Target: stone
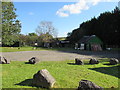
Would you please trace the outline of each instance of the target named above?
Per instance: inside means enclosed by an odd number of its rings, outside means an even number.
[[[10,61],[4,57],[1,57],[0,55],[0,64],[10,64]]]
[[[81,59],[75,58],[75,64],[78,65],[84,65],[84,63]]]
[[[119,60],[115,58],[112,58],[109,60],[110,64],[110,65],[114,65],[119,63]]]
[[[30,59],[29,60],[29,64],[35,64],[39,62],[41,60],[37,59],[39,58],[33,57]]]
[[[103,90],[103,88],[90,81],[86,80],[81,80],[79,83],[78,90]]]
[[[98,64],[100,62],[98,60],[94,59],[90,59],[89,64]]]
[[[54,78],[53,79],[53,75],[52,77],[51,74],[45,69],[43,69],[39,71],[35,74],[34,73],[33,80],[33,85],[40,87],[46,88],[50,88],[53,87],[54,83],[56,82]]]
[[[0,63],[1,64],[2,64],[1,60]]]
[[[4,64],[4,62],[2,61],[0,61],[0,64]]]
[[[0,55],[0,64],[4,64],[5,63]]]

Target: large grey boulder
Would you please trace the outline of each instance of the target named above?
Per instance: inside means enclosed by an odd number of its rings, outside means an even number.
[[[111,65],[114,65],[119,63],[119,60],[115,58],[111,58],[109,61]]]
[[[79,83],[78,90],[103,90],[103,88],[90,81],[86,80],[81,80]]]
[[[53,87],[53,86],[56,81],[55,80],[51,75],[46,69],[43,69],[39,71],[35,74],[34,73],[33,80],[33,85],[38,86],[45,88],[48,88]]]
[[[0,61],[0,64],[4,64],[4,62],[2,61]]]
[[[90,59],[89,64],[98,64],[100,62],[96,59]]]
[[[84,65],[84,63],[81,59],[77,58],[75,58],[75,64],[78,65]]]
[[[1,55],[0,57],[0,64],[4,64],[6,62],[3,61]]]
[[[10,64],[10,60],[9,60],[4,57],[0,56],[0,64]]]
[[[39,62],[40,60],[38,58],[34,57],[33,56],[30,60],[29,58],[29,62],[28,60],[29,64],[35,64]]]

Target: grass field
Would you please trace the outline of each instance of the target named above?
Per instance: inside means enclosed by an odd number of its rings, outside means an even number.
[[[34,49],[34,47],[20,47],[20,50],[19,47],[0,47],[0,51],[5,52],[11,52],[24,51],[32,51],[41,50],[45,50],[45,48],[42,48]]]
[[[12,52],[25,51],[34,51],[47,50],[51,50],[62,51],[66,51],[75,50],[71,48],[46,48],[38,47],[37,49],[33,49],[36,47],[20,47],[20,50],[19,47],[0,47],[0,52]]]
[[[21,48],[17,47],[0,47],[0,52],[12,52],[25,51],[35,51],[46,50],[50,50],[63,51],[77,51],[73,48],[48,48],[36,47],[38,48],[32,47],[19,47]],[[114,48],[110,51],[120,51],[120,48]]]
[[[99,64],[94,65],[90,65],[88,64],[88,60],[85,60],[85,65],[76,65],[74,64],[74,60],[60,61],[44,61],[34,65],[28,64],[24,63],[26,62],[18,61],[12,61],[11,64],[3,64],[2,67],[2,87],[5,88],[37,88],[31,85],[32,79],[34,74],[38,72],[38,70],[45,69],[47,69],[56,80],[56,84],[55,84],[54,88],[77,88],[79,84],[79,81],[82,79],[90,80],[91,81],[102,87],[106,88],[110,88],[112,87],[117,88],[118,86],[118,78],[120,78],[120,77],[118,74],[118,65],[107,65],[108,62],[107,59],[103,59],[105,60],[101,60]]]

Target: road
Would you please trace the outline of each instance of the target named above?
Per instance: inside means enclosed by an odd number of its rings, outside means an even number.
[[[3,52],[2,55],[3,56],[7,59],[11,61],[27,61],[32,57],[36,57],[40,59],[38,60],[45,61],[57,61],[70,60],[74,60],[76,58],[120,58],[120,53],[114,51],[114,52],[103,51],[101,52],[83,51],[55,51],[49,50],[45,50],[43,51],[28,51],[12,52]]]

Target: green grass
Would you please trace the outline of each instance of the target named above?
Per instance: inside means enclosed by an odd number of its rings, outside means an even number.
[[[43,61],[37,64],[33,65],[29,64],[25,64],[25,62],[19,61],[12,61],[11,64],[3,64],[2,67],[2,87],[5,88],[37,88],[31,86],[32,79],[34,74],[38,72],[38,70],[45,69],[47,69],[56,80],[56,84],[55,84],[54,88],[77,88],[79,84],[79,81],[82,79],[90,80],[91,81],[102,87],[107,88],[115,87],[116,89],[118,86],[118,78],[120,78],[118,74],[118,65],[103,65],[107,63],[108,63],[106,58],[106,60],[100,60],[102,61],[98,64],[94,65],[89,65],[87,60],[85,61],[85,65],[74,65],[74,60],[60,61]]]
[[[75,50],[71,48],[45,48],[39,47],[36,49],[33,48],[35,47],[20,47],[20,50],[19,48],[18,50],[19,47],[0,47],[0,52],[13,52],[26,51],[38,51],[45,50],[49,50],[62,51],[66,51]]]
[[[36,47],[20,47],[20,50],[19,48],[18,50],[19,47],[0,47],[0,52],[13,52],[26,51],[35,51],[48,50],[62,51],[77,51],[78,52],[82,50],[76,50],[73,48],[46,48],[38,47],[37,49],[33,49]],[[110,51],[120,51],[120,48],[115,48]]]
[[[46,50],[42,48],[34,49],[34,47],[20,47],[20,50],[19,48],[18,50],[19,47],[0,47],[0,50],[3,52],[11,52],[24,51],[31,51],[42,50]]]

